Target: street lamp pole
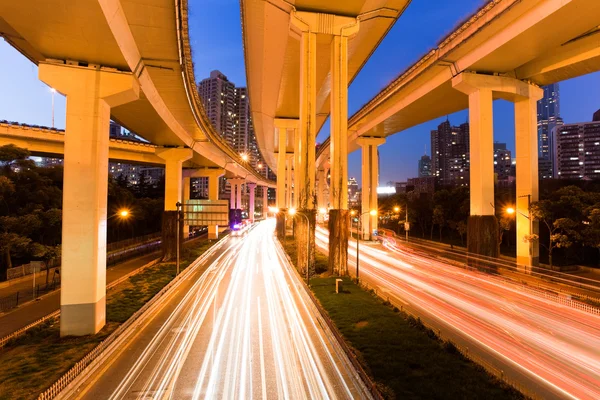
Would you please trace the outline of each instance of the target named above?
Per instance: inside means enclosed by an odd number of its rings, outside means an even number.
[[[181,203],[177,201],[176,205],[177,209],[177,219],[176,230],[177,228],[176,237],[176,244],[177,248],[176,253],[176,274],[178,277],[180,270],[180,215]]]
[[[407,201],[405,208],[406,208],[405,213],[406,211],[405,222],[405,240],[407,244],[409,240],[409,230],[410,228],[408,220],[408,203]]]
[[[370,210],[361,214],[359,214],[357,225],[357,243],[356,248],[357,246],[356,257],[356,276],[357,284],[359,281],[359,238],[362,233],[362,217],[367,214],[374,216],[378,213],[374,210]]]

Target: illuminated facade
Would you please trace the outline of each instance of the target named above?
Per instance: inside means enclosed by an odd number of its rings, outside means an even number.
[[[600,179],[600,121],[594,121],[590,122],[573,124],[565,124],[554,129],[555,139],[555,151],[556,157],[555,170],[557,178],[566,179]]]
[[[560,116],[560,104],[559,83],[548,85],[542,88],[544,93],[543,98],[537,102],[537,119],[538,141],[538,170],[540,179],[548,179],[554,176],[554,168],[553,166],[555,158],[554,153],[554,141],[553,132],[555,127],[563,124],[563,120]]]
[[[439,125],[437,130],[431,130],[431,140],[432,158],[431,167],[432,175],[436,177],[440,186],[468,186],[469,182],[469,123],[464,123],[459,126],[452,126],[447,119]]]

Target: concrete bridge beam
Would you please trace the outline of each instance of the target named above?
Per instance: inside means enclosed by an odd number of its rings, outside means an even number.
[[[66,127],[64,150],[64,182],[63,187],[62,278],[60,332],[62,336],[96,334],[105,324],[106,264],[106,236],[109,140],[108,134],[111,108],[135,100],[139,97],[139,84],[131,74],[99,69],[53,64],[39,63],[39,79],[67,96]]]

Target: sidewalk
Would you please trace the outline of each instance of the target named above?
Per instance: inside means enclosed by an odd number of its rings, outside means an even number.
[[[43,296],[35,301],[31,301],[11,310],[4,314],[0,314],[0,338],[4,337],[21,328],[59,309],[60,307],[60,289]],[[149,254],[121,263],[107,269],[106,276],[106,280],[107,284],[116,280],[123,276],[155,259],[159,256],[159,252]],[[11,290],[21,284],[18,284],[13,286],[2,289],[0,296],[9,295],[5,290]],[[30,280],[24,282],[25,286],[31,288],[32,282]]]

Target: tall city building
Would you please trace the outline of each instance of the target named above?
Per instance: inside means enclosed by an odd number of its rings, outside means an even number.
[[[230,82],[220,71],[215,70],[210,73],[210,77],[203,80],[198,84],[198,90],[208,117],[216,131],[231,145],[235,148],[233,137],[234,127],[234,120],[236,117],[236,103],[235,105],[236,89],[234,83]]]
[[[236,87],[234,83],[229,81],[227,77],[219,71],[215,70],[210,73],[210,77],[203,80],[198,84],[199,94],[203,102],[207,115],[215,129],[238,154],[247,154],[249,164],[265,176],[272,178],[273,174],[265,164],[259,150],[253,126],[247,90],[245,87]],[[221,177],[220,188],[221,196],[225,196],[230,192],[225,179]],[[257,167],[262,163],[262,168]]]
[[[560,102],[559,85],[557,83],[549,85],[543,87],[544,94],[542,99],[538,101],[537,106],[538,151],[538,169],[540,180],[554,177],[553,167],[554,155],[554,140],[553,135],[554,127],[562,125],[563,121],[560,116]]]
[[[348,201],[350,205],[355,205],[359,203],[359,186],[355,177],[351,177],[348,181]]]
[[[566,124],[554,127],[555,143],[555,172],[557,178],[566,179],[600,179],[600,120],[582,123]]]
[[[448,119],[439,125],[437,130],[431,130],[431,147],[432,151],[431,164],[432,175],[436,177],[440,186],[468,186],[469,180],[469,123],[464,123],[459,126],[452,126]]]
[[[418,177],[425,177],[432,176],[432,162],[431,157],[427,155],[423,155],[418,162]]]
[[[506,148],[506,143],[494,142],[494,172],[496,176],[497,183],[501,185],[506,185],[512,182],[512,176],[513,178],[512,169],[512,162],[511,151]]]

